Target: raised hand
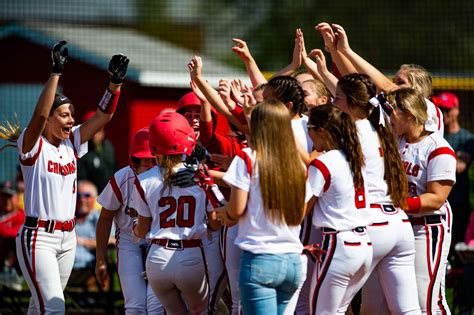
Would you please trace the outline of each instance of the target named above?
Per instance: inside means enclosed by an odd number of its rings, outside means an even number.
[[[218,93],[224,103],[229,110],[230,112],[234,109],[236,105],[231,96],[231,86],[227,80],[220,80],[219,83],[218,89]]]
[[[328,23],[322,22],[324,23],[319,23],[315,28],[316,30],[320,32],[325,44],[325,49],[330,52],[331,51],[337,49],[337,39],[331,27]]]
[[[242,90],[248,90],[248,88],[240,79],[238,80],[233,80],[230,85],[233,97],[236,101],[238,104],[242,105],[244,100],[242,94]]]
[[[251,91],[249,90],[245,90],[244,92],[243,90],[243,95],[244,101],[242,105],[243,105],[243,110],[245,115],[249,118],[252,110],[257,104],[257,103]]]
[[[297,28],[295,32],[295,42],[291,64],[292,65],[294,69],[299,69],[302,63],[302,44],[301,40],[302,32],[300,28]]]
[[[207,102],[207,100],[203,93],[202,92],[197,85],[195,81],[191,80],[193,81],[190,81],[190,85],[192,90],[196,96],[197,96],[201,103]]]
[[[190,72],[191,80],[196,80],[197,78],[202,76],[202,58],[198,56],[194,56],[188,64],[188,68]]]
[[[315,58],[317,64],[319,69],[323,72],[327,72],[328,71],[327,67],[326,60],[325,56],[322,50],[318,49],[314,49],[310,52],[309,56]]]
[[[231,48],[234,53],[242,60],[245,62],[246,61],[251,59],[252,57],[247,45],[246,42],[240,39],[236,38],[232,38],[232,39],[236,44]]]
[[[61,41],[55,44],[52,49],[51,53],[52,61],[52,65],[51,72],[54,74],[60,75],[64,69],[64,65],[65,65],[68,59],[68,48],[63,46],[67,44],[67,41],[63,40],[61,40]]]
[[[108,70],[108,71],[110,75],[110,82],[114,84],[121,85],[123,82],[125,78],[127,72],[129,61],[129,60],[125,55],[121,54],[113,55],[109,63]]]
[[[343,50],[348,51],[350,48],[347,35],[343,27],[337,24],[332,24],[332,26],[336,40],[337,48],[339,50]]]

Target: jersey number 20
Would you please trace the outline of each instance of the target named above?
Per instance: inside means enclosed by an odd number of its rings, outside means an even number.
[[[196,203],[195,198],[191,196],[180,196],[177,201],[174,197],[169,196],[161,198],[158,203],[159,207],[168,207],[160,213],[160,228],[168,228],[177,226],[180,227],[192,227],[194,224],[195,211]]]

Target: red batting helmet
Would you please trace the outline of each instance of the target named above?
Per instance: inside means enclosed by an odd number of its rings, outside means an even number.
[[[186,109],[190,107],[201,107],[201,103],[199,99],[195,94],[194,92],[190,92],[186,94],[178,101],[178,102],[176,110],[178,113],[183,114]],[[211,113],[216,114],[214,107],[211,107]]]
[[[149,127],[144,127],[136,132],[132,137],[131,144],[129,150],[129,155],[138,158],[154,158],[153,154],[150,152],[149,137]]]
[[[173,155],[174,154],[185,154],[190,155],[196,144],[194,129],[193,131],[185,117],[176,112],[166,112],[157,116],[151,123],[149,129],[150,134],[149,139],[151,152],[155,154]]]

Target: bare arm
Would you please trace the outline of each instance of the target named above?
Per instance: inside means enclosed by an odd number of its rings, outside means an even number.
[[[289,65],[275,73],[272,77],[282,76],[286,75],[290,75],[294,72],[299,69],[302,63],[301,52],[302,47],[298,41],[299,41],[298,37],[300,36],[301,31],[302,30],[298,28],[295,32],[295,43],[293,51],[292,59]]]
[[[334,97],[335,97],[338,80],[328,69],[326,64],[326,60],[323,52],[319,49],[315,49],[310,52],[310,56],[316,57],[315,58],[317,63],[320,71],[319,72],[326,86],[329,90]]]
[[[107,272],[107,262],[106,253],[114,217],[116,212],[103,208],[102,209],[97,223],[96,232],[96,277],[102,285],[101,279],[103,278],[103,272]]]
[[[421,207],[420,212],[433,211],[437,210],[442,207],[446,200],[453,186],[453,182],[448,180],[444,180],[442,181],[435,181],[427,183],[427,192],[419,196],[421,203]]]
[[[347,35],[341,25],[333,24],[336,36],[338,39],[338,51],[344,55],[350,62],[355,68],[358,73],[363,73],[368,75],[374,82],[379,90],[387,92],[394,88],[395,84],[392,82],[382,73],[376,68],[356,53],[350,48]]]
[[[260,70],[252,55],[251,54],[245,41],[237,38],[231,39],[237,44],[232,47],[232,51],[237,54],[238,57],[244,62],[245,66],[253,87],[255,87],[268,81],[266,79]]]

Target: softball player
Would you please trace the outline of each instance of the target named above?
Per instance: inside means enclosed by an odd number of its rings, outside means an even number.
[[[445,275],[447,260],[451,238],[451,232],[452,212],[447,198],[455,182],[456,164],[456,154],[445,140],[438,134],[426,130],[424,123],[427,118],[425,101],[420,93],[413,89],[403,88],[388,94],[395,109],[390,119],[399,138],[399,148],[408,181],[408,200],[407,212],[411,215],[410,219],[415,237],[416,256],[415,261],[419,303],[423,313],[432,314],[438,311],[442,313],[448,313],[449,309],[437,309],[446,306],[437,303],[440,294],[445,295],[440,290],[440,284]]]
[[[372,223],[367,228],[373,247],[373,256],[372,263],[366,275],[360,284],[364,284],[369,276],[373,273],[377,274],[381,284],[378,291],[371,290],[370,282],[375,280],[370,279],[368,286],[363,288],[362,301],[362,309],[365,314],[374,314],[378,313],[375,308],[377,304],[372,296],[379,295],[381,289],[387,301],[390,312],[398,314],[419,314],[415,273],[414,267],[415,251],[413,233],[406,214],[397,205],[405,205],[407,187],[402,164],[395,139],[385,119],[383,111],[379,102],[375,97],[376,87],[366,74],[351,74],[341,78],[337,85],[334,104],[348,113],[355,122],[364,157],[367,188],[367,197]],[[359,291],[360,287],[355,287],[355,293]]]
[[[306,257],[301,254],[303,247],[299,239],[299,232],[304,213],[305,191],[305,168],[298,156],[290,121],[290,113],[283,103],[273,100],[267,100],[257,105],[251,114],[250,128],[252,148],[247,148],[235,158],[224,176],[224,180],[232,187],[229,203],[218,211],[218,216],[227,224],[235,224],[238,217],[238,235],[235,241],[242,251],[240,265],[239,285],[243,310],[245,314],[293,314],[294,306],[290,309],[289,303],[304,279],[303,266]],[[278,139],[273,138],[278,134]],[[290,186],[285,184],[291,182]]]
[[[149,131],[147,127],[137,131],[132,138],[129,153],[131,164],[119,170],[112,176],[107,185],[97,199],[102,208],[96,230],[97,247],[96,252],[96,275],[100,284],[104,285],[107,278],[107,260],[106,256],[108,239],[111,231],[112,222],[116,224],[116,242],[117,268],[124,297],[125,314],[165,314],[161,304],[144,278],[146,251],[150,243],[143,239],[134,242],[132,226],[133,220],[137,218],[137,213],[129,207],[130,198],[136,176],[146,171],[155,165],[155,160],[149,149]]]
[[[167,112],[156,117],[150,125],[150,146],[152,153],[156,156],[158,165],[139,175],[133,190],[129,207],[136,210],[138,214],[138,223],[133,230],[136,236],[149,240],[152,244],[146,260],[146,271],[150,286],[162,303],[167,313],[174,314],[204,314],[208,312],[209,300],[209,294],[206,259],[202,245],[202,239],[206,234],[207,230],[206,217],[206,206],[207,202],[204,191],[198,186],[193,186],[186,188],[171,186],[169,179],[172,174],[184,168],[183,163],[183,155],[190,155],[195,145],[195,133],[183,116],[174,112]],[[216,221],[210,220],[212,227],[217,228]]]
[[[344,313],[353,297],[357,292],[352,288],[359,287],[370,266],[372,259],[372,248],[369,236],[366,231],[366,227],[370,222],[366,197],[366,186],[363,173],[364,160],[357,133],[356,127],[350,116],[332,105],[323,105],[311,109],[309,120],[309,134],[317,151],[326,152],[311,162],[308,172],[308,179],[313,197],[308,203],[308,207],[313,207],[313,224],[323,232],[323,244],[322,248],[325,252],[318,263],[312,275],[311,284],[310,314],[327,314]]]
[[[126,73],[129,60],[123,55],[114,55],[109,64],[111,80],[95,115],[80,126],[74,127],[74,107],[67,97],[55,94],[60,76],[68,57],[68,53],[65,40],[54,45],[52,52],[53,65],[51,75],[40,96],[33,115],[27,127],[21,134],[17,142],[18,151],[25,185],[24,203],[26,216],[24,225],[20,230],[16,239],[17,254],[22,271],[32,294],[28,314],[65,313],[64,297],[63,292],[72,269],[76,249],[75,219],[77,160],[87,152],[87,141],[111,119],[119,98],[120,88]]]

